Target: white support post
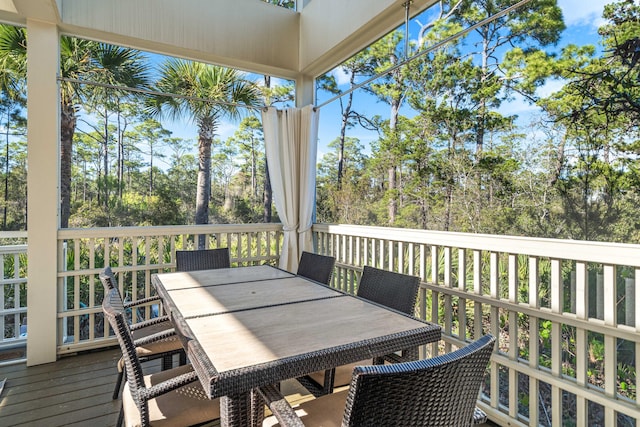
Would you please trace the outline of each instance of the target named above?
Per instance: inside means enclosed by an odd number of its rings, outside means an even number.
[[[28,248],[27,252],[28,266],[28,313],[27,362],[29,366],[56,361],[57,347],[57,288],[58,284],[57,273],[57,235],[59,224],[59,184],[60,180],[59,167],[59,104],[59,92],[57,78],[59,66],[59,36],[57,26],[39,21],[27,20],[27,30],[29,41],[27,60],[28,66],[27,73],[28,93],[27,106],[29,114],[28,123],[28,163],[29,171],[27,179],[28,197],[27,201],[28,211]]]
[[[315,78],[305,75],[300,75],[297,80],[296,78],[295,89],[296,96],[295,94],[296,107],[300,108],[315,102]]]

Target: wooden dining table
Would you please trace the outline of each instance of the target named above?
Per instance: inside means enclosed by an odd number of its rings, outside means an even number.
[[[152,279],[165,309],[170,315],[190,361],[209,398],[220,398],[222,426],[240,426],[261,424],[262,407],[256,409],[255,394],[251,392],[258,387],[305,375],[309,373],[380,356],[437,341],[442,336],[440,327],[271,266],[263,265],[210,270],[154,274]]]

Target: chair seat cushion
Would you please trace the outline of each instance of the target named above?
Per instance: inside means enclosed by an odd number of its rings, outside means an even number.
[[[306,426],[341,427],[349,389],[339,392],[322,396],[323,397],[308,401],[294,407],[295,412]],[[266,417],[263,423],[263,427],[280,427],[274,415]]]
[[[181,343],[177,336],[174,336],[167,338],[140,346],[135,347],[138,357],[142,358],[157,354],[176,352],[183,348]],[[117,367],[120,373],[124,368],[124,358],[121,357]]]
[[[170,321],[165,321],[156,323],[135,329],[132,332],[133,339],[135,340],[149,336],[158,333],[162,332],[166,330],[174,327]]]
[[[200,383],[196,381],[148,401],[150,423],[154,426],[169,427],[175,426],[180,427],[193,425],[220,418],[220,408],[218,399],[210,400],[206,395]],[[124,387],[122,398],[126,427],[141,426],[140,414],[131,394],[127,383]],[[191,365],[185,365],[176,368],[145,376],[144,381],[147,388],[171,378],[192,371]]]

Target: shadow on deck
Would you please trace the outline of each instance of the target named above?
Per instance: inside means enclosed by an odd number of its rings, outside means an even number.
[[[0,395],[0,426],[34,426],[113,427],[116,423],[120,406],[120,400],[111,400],[116,378],[116,364],[121,354],[119,349],[114,349],[98,351],[65,357],[53,363],[29,367],[24,364],[18,364],[0,367],[0,380],[7,378],[4,389]],[[282,384],[282,390],[292,403],[312,398],[309,393],[294,380]],[[155,372],[160,370],[160,360],[144,363],[145,372]],[[220,423],[214,422],[209,427],[217,427]]]

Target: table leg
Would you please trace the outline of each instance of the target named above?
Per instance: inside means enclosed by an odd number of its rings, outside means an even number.
[[[264,419],[265,411],[265,403],[258,391],[254,389],[251,393],[251,413],[252,411],[251,419],[253,427],[262,427]]]
[[[264,403],[258,393],[253,391],[248,393],[243,393],[224,396],[220,398],[221,427],[260,427],[264,418]]]

